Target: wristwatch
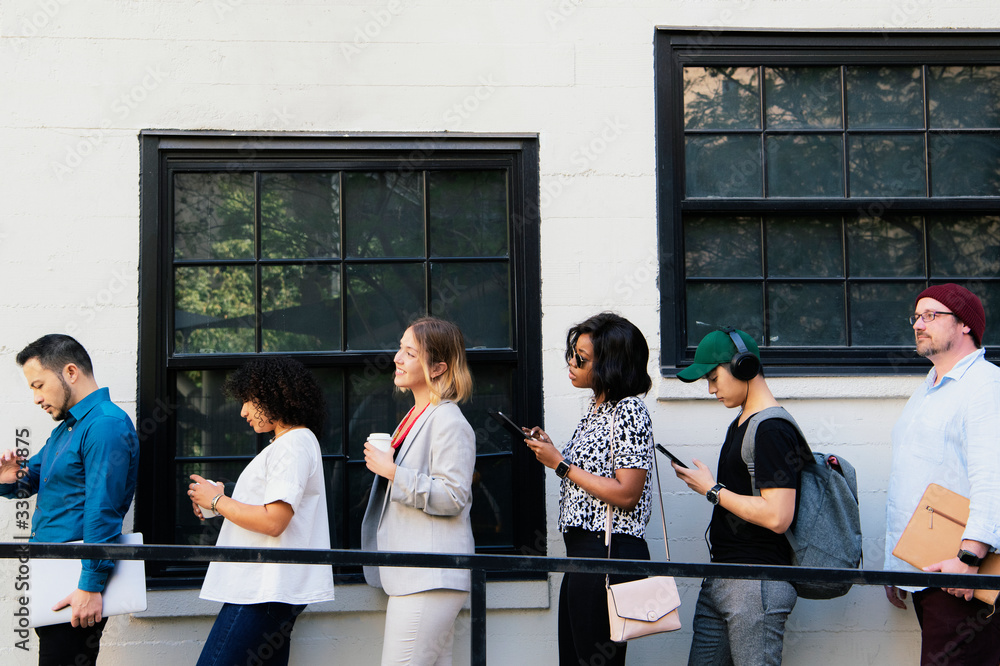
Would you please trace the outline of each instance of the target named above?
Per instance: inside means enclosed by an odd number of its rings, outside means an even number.
[[[965,549],[961,549],[957,556],[959,560],[967,565],[977,567],[981,565],[985,558],[977,556],[972,552]]]
[[[565,459],[560,461],[554,471],[556,475],[560,478],[565,478],[568,474],[570,470],[570,464],[567,463]]]
[[[724,484],[718,483],[710,489],[706,494],[706,497],[712,505],[718,505],[720,501],[719,495],[718,494],[721,489],[725,488]]]

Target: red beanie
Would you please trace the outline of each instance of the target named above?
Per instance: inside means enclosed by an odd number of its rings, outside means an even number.
[[[940,302],[945,306],[970,329],[977,346],[981,345],[982,338],[985,328],[985,311],[980,299],[966,288],[953,283],[930,286],[920,293],[916,299],[915,304],[923,298],[931,298]]]

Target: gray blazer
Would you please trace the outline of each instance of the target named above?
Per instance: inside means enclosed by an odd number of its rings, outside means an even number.
[[[473,474],[476,460],[475,437],[473,430],[457,405],[447,400],[436,405],[431,404],[415,423],[396,455],[397,468],[393,483],[380,476],[375,476],[362,525],[362,549],[367,550],[469,554],[475,552],[470,517]],[[471,590],[471,578],[469,570],[392,567],[364,567],[365,578],[370,585],[383,588],[390,596],[399,596],[435,589]]]

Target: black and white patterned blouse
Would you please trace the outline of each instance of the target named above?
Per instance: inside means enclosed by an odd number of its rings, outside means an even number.
[[[650,442],[652,427],[650,415],[641,399],[631,396],[613,404],[606,401],[594,410],[594,402],[561,452],[567,461],[592,474],[612,478],[616,469],[651,469],[653,452]],[[562,532],[572,526],[595,532],[604,532],[606,525],[607,505],[566,478],[561,481],[560,494],[559,527]],[[645,527],[650,518],[652,473],[648,473],[640,500],[635,508],[629,512],[614,506],[612,532],[644,538]],[[609,441],[612,434],[612,416],[614,420],[614,462],[612,465]]]

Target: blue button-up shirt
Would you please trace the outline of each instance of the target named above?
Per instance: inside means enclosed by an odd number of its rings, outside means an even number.
[[[928,485],[935,483],[970,499],[970,515],[963,538],[985,543],[994,548],[1000,547],[1000,368],[986,360],[981,348],[962,359],[935,385],[936,371],[932,368],[925,381],[910,398],[892,432],[892,461],[886,508],[885,570],[912,571],[918,570],[891,554]]]
[[[121,533],[123,520],[134,496],[139,456],[138,437],[130,419],[124,411],[111,402],[108,389],[101,388],[88,395],[70,409],[67,417],[51,434],[44,447],[28,461],[27,474],[16,484],[0,484],[0,495],[10,498],[38,493],[32,521],[31,541],[57,543],[81,540],[87,543],[113,543]],[[84,591],[103,592],[115,561],[107,560],[84,560],[78,587]]]

